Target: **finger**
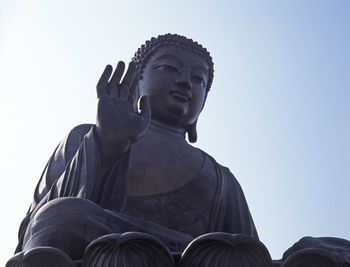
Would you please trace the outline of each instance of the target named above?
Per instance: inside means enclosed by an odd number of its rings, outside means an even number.
[[[139,99],[138,104],[138,113],[147,121],[149,121],[151,118],[151,110],[149,100],[149,96],[143,96]]]
[[[125,69],[125,64],[123,61],[119,61],[116,68],[108,85],[109,91],[112,95],[114,95],[118,96],[119,94],[119,85],[120,81]]]
[[[109,79],[113,70],[112,66],[111,65],[107,65],[104,70],[98,82],[96,87],[97,89],[97,97],[99,98],[104,95],[108,95],[108,93],[107,88]]]
[[[135,63],[132,60],[129,64],[128,69],[124,77],[120,87],[120,97],[122,97],[127,98],[130,92],[130,88],[134,80],[136,71]]]

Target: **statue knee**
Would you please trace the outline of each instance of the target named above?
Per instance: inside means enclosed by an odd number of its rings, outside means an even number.
[[[36,213],[34,217],[34,221],[36,222],[48,219],[52,217],[59,219],[60,216],[64,216],[78,214],[83,217],[89,214],[94,213],[100,213],[103,209],[91,201],[83,198],[69,197],[62,198],[58,198],[50,201],[41,207]]]
[[[102,219],[104,215],[104,210],[94,203],[84,198],[66,197],[55,199],[47,203],[38,210],[32,219],[30,225],[30,231],[27,231],[27,239],[33,239],[39,236],[47,236],[51,238],[45,238],[46,242],[53,240],[61,239],[60,235],[75,237],[82,240],[94,238],[99,234],[105,234],[106,229],[100,229],[105,227],[101,224],[96,224],[96,218]],[[47,243],[46,245],[51,245]]]
[[[32,248],[46,246],[57,248],[65,252],[73,259],[81,259],[86,246],[94,239],[108,232],[105,227],[95,224],[95,218],[103,215],[103,209],[91,201],[81,198],[58,198],[47,203],[37,211],[30,223],[24,238],[24,245],[23,250],[28,250]]]

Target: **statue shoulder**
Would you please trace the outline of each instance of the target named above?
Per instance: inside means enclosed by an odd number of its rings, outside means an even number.
[[[72,129],[64,138],[59,144],[55,151],[54,156],[56,158],[61,157],[65,158],[66,163],[67,162],[71,159],[78,149],[85,135],[91,130],[94,125],[95,124],[80,124]]]
[[[215,158],[202,150],[201,150],[204,155],[209,159],[212,164],[212,168],[218,173],[216,174],[223,177],[226,179],[230,179],[237,183],[238,183],[237,179],[236,178],[228,167],[221,164],[216,161]]]
[[[68,134],[66,138],[67,140],[67,142],[82,142],[82,141],[84,137],[94,126],[94,124],[80,124],[72,129]]]
[[[81,139],[96,125],[94,124],[81,124],[77,126],[76,126],[69,132],[68,137],[71,138],[77,138]]]
[[[239,195],[244,196],[243,190],[238,180],[232,172],[229,167],[227,167],[219,163],[211,156],[205,152],[204,152],[210,160],[212,167],[211,169],[213,169],[216,175],[220,192],[223,193],[230,195],[231,193],[236,192],[232,195]]]

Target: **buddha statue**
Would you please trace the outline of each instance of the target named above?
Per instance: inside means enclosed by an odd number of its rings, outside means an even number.
[[[114,70],[108,64],[97,85],[98,106],[96,123],[80,125],[71,130],[59,144],[45,167],[34,193],[34,199],[19,229],[19,240],[15,255],[7,262],[6,267],[51,266],[74,267],[116,266],[120,267],[149,266],[195,266],[227,267],[232,266],[263,267],[350,266],[350,241],[338,238],[326,237],[322,238],[304,237],[285,252],[282,259],[273,261],[267,249],[259,239],[241,187],[229,169],[217,163],[213,157],[190,144],[197,141],[196,125],[213,81],[213,63],[209,52],[195,41],[176,34],[166,34],[151,39],[139,48],[132,59],[124,76],[125,64],[120,61]]]
[[[166,33],[148,41],[137,50],[123,78],[125,63],[119,62],[115,70],[108,64],[97,85],[98,106],[96,124],[85,124],[75,127],[60,143],[49,160],[35,190],[33,202],[20,227],[17,253],[7,266],[37,266],[38,259],[48,263],[51,258],[65,266],[80,264],[87,266],[172,266],[177,255],[181,255],[190,242],[202,235],[201,242],[208,239],[207,233],[218,233],[210,240],[226,240],[232,234],[244,236],[253,243],[258,242],[258,236],[241,187],[229,169],[216,162],[213,157],[190,144],[196,142],[197,137],[196,124],[213,81],[213,63],[209,52],[198,43],[183,36]],[[152,256],[146,255],[149,249]]]

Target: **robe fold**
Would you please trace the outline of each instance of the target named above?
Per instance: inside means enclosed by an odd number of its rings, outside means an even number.
[[[100,149],[95,133],[95,125],[83,124],[74,128],[58,146],[49,160],[42,174],[34,193],[34,200],[30,207],[26,216],[22,222],[19,232],[19,241],[16,252],[29,249],[31,242],[40,243],[39,237],[43,231],[40,226],[40,220],[55,223],[51,216],[46,215],[38,218],[38,214],[52,204],[57,205],[58,200],[70,197],[84,198],[92,203],[86,211],[84,211],[86,219],[85,225],[93,232],[106,233],[133,231],[145,232],[154,235],[163,241],[171,251],[183,250],[186,245],[194,238],[201,234],[212,232],[243,233],[258,239],[257,233],[242,190],[238,182],[229,169],[220,165],[210,156],[203,152],[206,160],[201,171],[195,179],[182,188],[168,194],[162,194],[146,198],[136,197],[128,198],[126,193],[128,172],[130,160],[130,149],[119,156],[112,168],[104,169],[100,162]],[[197,194],[191,191],[194,184],[203,181],[203,176],[212,181],[216,188],[210,188],[213,192],[208,206],[197,210],[198,216],[191,226],[181,225],[181,217],[186,215],[194,204],[201,208],[201,202],[186,196]],[[162,220],[162,213],[159,214],[159,220],[147,220],[147,214],[142,214],[143,205],[155,205],[176,205],[176,199],[188,199],[188,205],[184,204],[183,214],[179,213],[178,223],[176,224]],[[95,237],[85,229],[81,238],[88,242]],[[63,222],[65,218],[69,221],[69,215],[58,212],[54,215]],[[214,170],[214,175],[205,172],[211,165]],[[142,206],[141,211],[137,211],[137,206]]]

